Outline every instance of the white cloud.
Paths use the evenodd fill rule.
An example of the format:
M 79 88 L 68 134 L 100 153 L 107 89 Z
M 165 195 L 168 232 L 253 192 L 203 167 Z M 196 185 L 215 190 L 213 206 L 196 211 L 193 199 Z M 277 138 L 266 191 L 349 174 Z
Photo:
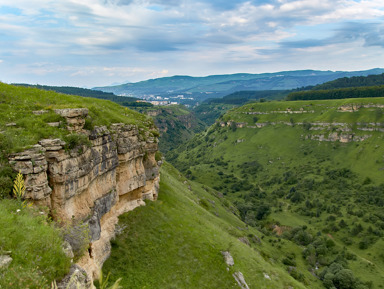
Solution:
M 347 53 L 356 62 L 353 51 L 361 55 L 361 49 L 368 46 L 380 56 L 384 44 L 381 36 L 383 29 L 377 27 L 353 33 L 343 27 L 344 22 L 372 23 L 383 24 L 384 2 L 380 0 L 315 0 L 239 1 L 227 2 L 220 0 L 171 0 L 65 0 L 61 1 L 47 0 L 1 0 L 1 5 L 20 9 L 21 13 L 12 14 L 6 13 L 0 14 L 0 41 L 4 44 L 0 49 L 0 58 L 6 63 L 14 63 L 8 69 L 15 72 L 24 63 L 30 73 L 43 77 L 52 77 L 56 74 L 70 82 L 74 79 L 97 82 L 103 77 L 110 82 L 166 75 L 198 73 L 202 74 L 231 71 L 238 69 L 255 69 L 270 63 L 270 67 L 285 67 L 299 54 L 316 54 L 309 63 L 313 68 L 322 56 L 321 66 L 326 62 L 325 49 L 330 45 L 339 51 L 344 51 L 343 43 L 352 50 Z M 375 53 L 366 53 L 363 63 L 368 63 Z M 34 63 L 46 63 L 39 67 Z M 341 40 L 336 44 L 336 35 Z M 340 37 L 344 34 L 352 37 Z M 305 42 L 309 45 L 300 47 Z

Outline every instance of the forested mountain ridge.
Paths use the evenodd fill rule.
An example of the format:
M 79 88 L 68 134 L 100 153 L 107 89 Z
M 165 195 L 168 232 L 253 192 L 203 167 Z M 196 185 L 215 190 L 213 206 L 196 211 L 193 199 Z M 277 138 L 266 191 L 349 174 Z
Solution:
M 326 288 L 379 288 L 384 282 L 384 257 L 382 253 L 384 229 L 384 190 L 383 175 L 384 165 L 382 140 L 384 136 L 384 98 L 368 98 L 327 101 L 303 101 L 252 103 L 229 111 L 207 130 L 198 135 L 183 147 L 168 155 L 168 160 L 185 173 L 188 177 L 204 184 L 209 184 L 221 192 L 238 207 L 242 220 L 279 238 L 288 239 L 304 248 L 302 256 L 310 270 L 322 280 Z M 341 272 L 349 277 L 350 285 L 341 284 L 334 275 Z M 327 247 L 317 238 L 324 238 L 334 245 Z
M 314 90 L 322 90 L 340 88 L 354 87 L 373 86 L 379 86 L 384 85 L 384 72 L 383 74 L 363 76 L 357 76 L 338 78 L 338 79 L 321 84 L 317 85 L 312 88 Z
M 303 100 L 336 99 L 352 98 L 375 97 L 384 97 L 384 74 L 377 75 L 345 77 L 314 86 L 303 87 L 287 94 L 286 100 Z

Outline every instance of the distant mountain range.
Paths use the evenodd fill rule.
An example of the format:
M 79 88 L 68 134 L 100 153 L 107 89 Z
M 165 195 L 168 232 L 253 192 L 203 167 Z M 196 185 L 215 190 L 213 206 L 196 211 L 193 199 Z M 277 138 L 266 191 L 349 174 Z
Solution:
M 131 96 L 141 98 L 148 98 L 152 96 L 157 96 L 171 98 L 177 98 L 181 103 L 192 104 L 203 101 L 209 98 L 216 98 L 224 96 L 237 91 L 254 90 L 283 90 L 319 84 L 344 77 L 364 76 L 380 74 L 384 73 L 384 69 L 380 68 L 376 68 L 371 70 L 347 72 L 345 71 L 325 71 L 309 70 L 287 71 L 273 73 L 251 74 L 244 73 L 223 75 L 213 75 L 204 77 L 176 76 L 152 79 L 135 83 L 130 83 L 114 86 L 97 87 L 93 88 L 101 91 L 114 93 L 118 95 Z

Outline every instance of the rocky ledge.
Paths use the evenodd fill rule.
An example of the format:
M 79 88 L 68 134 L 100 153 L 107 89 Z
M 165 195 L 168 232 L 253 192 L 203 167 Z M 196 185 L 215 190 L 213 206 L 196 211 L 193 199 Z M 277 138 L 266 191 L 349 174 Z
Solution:
M 159 187 L 159 164 L 155 157 L 157 150 L 157 139 L 149 132 L 132 125 L 120 124 L 113 124 L 109 127 L 96 127 L 91 131 L 84 131 L 82 119 L 86 117 L 87 111 L 83 109 L 57 111 L 71 120 L 70 130 L 85 133 L 87 142 L 78 144 L 70 149 L 66 148 L 66 143 L 59 139 L 44 139 L 30 149 L 11 155 L 9 160 L 15 171 L 21 172 L 25 177 L 26 192 L 25 197 L 37 205 L 48 206 L 54 219 L 64 223 L 84 223 L 88 225 L 90 238 L 88 252 L 77 263 L 88 275 L 87 284 L 93 284 L 88 281 L 97 278 L 103 263 L 110 256 L 110 240 L 114 237 L 118 216 L 143 204 L 145 199 L 156 200 Z

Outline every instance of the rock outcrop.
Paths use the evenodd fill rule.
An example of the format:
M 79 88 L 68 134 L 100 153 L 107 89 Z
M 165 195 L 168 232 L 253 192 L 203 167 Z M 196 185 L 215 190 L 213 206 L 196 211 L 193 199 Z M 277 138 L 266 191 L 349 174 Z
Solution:
M 143 204 L 145 199 L 153 200 L 157 199 L 159 184 L 159 167 L 155 157 L 157 150 L 157 139 L 149 132 L 134 125 L 118 124 L 113 124 L 109 127 L 97 127 L 87 132 L 83 130 L 87 109 L 64 109 L 56 112 L 67 118 L 69 131 L 86 133 L 86 143 L 80 142 L 70 149 L 66 148 L 66 143 L 59 139 L 44 139 L 30 149 L 10 156 L 10 163 L 16 171 L 20 171 L 25 177 L 26 192 L 25 197 L 37 205 L 47 206 L 56 220 L 65 223 L 74 223 L 83 222 L 88 224 L 90 241 L 88 252 L 78 261 L 78 265 L 87 273 L 90 280 L 97 278 L 103 263 L 110 255 L 110 240 L 114 237 L 115 227 L 118 221 L 118 216 Z

